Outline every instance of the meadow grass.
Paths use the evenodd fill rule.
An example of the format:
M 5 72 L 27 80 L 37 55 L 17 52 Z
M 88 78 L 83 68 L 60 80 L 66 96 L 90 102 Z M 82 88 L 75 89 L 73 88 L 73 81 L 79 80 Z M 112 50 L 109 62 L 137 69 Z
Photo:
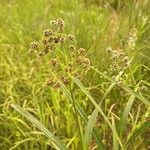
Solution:
M 149 37 L 150 31 L 149 27 L 150 1 L 146 0 L 45 0 L 1 0 L 0 3 L 0 149 L 5 150 L 45 150 L 58 149 L 63 150 L 67 149 L 76 150 L 95 150 L 93 149 L 108 150 L 146 150 L 150 149 L 150 142 L 149 138 L 150 132 L 150 66 Z M 88 71 L 84 70 L 82 65 L 74 66 L 73 71 L 81 73 L 81 78 L 77 77 L 73 72 L 67 74 L 67 78 L 70 83 L 66 85 L 66 78 L 61 79 L 61 71 L 72 62 L 72 51 L 68 51 L 69 42 L 63 47 L 56 46 L 56 52 L 55 56 L 50 54 L 40 57 L 33 54 L 29 54 L 29 46 L 32 41 L 40 41 L 43 31 L 48 28 L 51 28 L 50 21 L 61 17 L 65 23 L 65 28 L 64 32 L 66 35 L 71 34 L 75 35 L 76 39 L 74 45 L 80 53 L 83 47 L 86 51 L 84 58 L 90 67 Z M 59 87 L 55 88 L 47 84 L 47 79 L 53 77 L 59 81 Z M 50 64 L 50 60 L 55 61 L 55 57 L 59 58 L 60 67 L 57 72 Z M 75 57 L 79 58 L 78 52 Z

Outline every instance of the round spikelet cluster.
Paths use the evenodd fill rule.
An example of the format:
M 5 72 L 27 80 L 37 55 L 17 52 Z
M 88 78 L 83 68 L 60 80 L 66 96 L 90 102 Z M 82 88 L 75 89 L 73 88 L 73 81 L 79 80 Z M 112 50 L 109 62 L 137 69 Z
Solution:
M 40 41 L 36 42 L 31 42 L 30 45 L 29 53 L 33 53 L 37 56 L 40 57 L 44 57 L 45 55 L 49 55 L 49 64 L 50 72 L 52 72 L 48 75 L 47 84 L 54 88 L 58 88 L 60 87 L 60 83 L 61 81 L 64 85 L 68 85 L 71 81 L 70 75 L 71 76 L 75 77 L 81 80 L 87 73 L 90 69 L 91 68 L 91 64 L 90 60 L 87 56 L 87 50 L 83 48 L 77 48 L 75 45 L 76 37 L 72 34 L 65 34 L 64 31 L 65 25 L 64 21 L 60 18 L 55 20 L 50 21 L 50 24 L 51 28 L 47 29 L 44 30 Z

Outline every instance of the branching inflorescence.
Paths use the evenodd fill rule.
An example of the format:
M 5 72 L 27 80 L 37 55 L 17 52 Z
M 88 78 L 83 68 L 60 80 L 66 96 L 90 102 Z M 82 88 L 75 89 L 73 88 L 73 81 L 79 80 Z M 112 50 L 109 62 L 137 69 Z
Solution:
M 29 53 L 33 53 L 37 55 L 39 57 L 44 57 L 45 55 L 49 55 L 50 59 L 50 73 L 47 82 L 47 84 L 54 88 L 59 88 L 60 86 L 60 81 L 64 83 L 66 85 L 70 83 L 70 76 L 72 76 L 76 77 L 81 80 L 90 69 L 91 65 L 90 59 L 87 56 L 87 50 L 83 48 L 78 48 L 74 45 L 76 40 L 74 35 L 72 34 L 66 34 L 64 33 L 65 25 L 64 21 L 60 18 L 59 19 L 50 21 L 51 28 L 49 29 L 45 29 L 43 32 L 41 40 L 37 42 L 31 42 L 30 45 Z
M 112 50 L 111 46 L 110 48 L 109 46 L 106 50 L 107 53 L 110 54 L 110 59 L 112 60 L 112 64 L 110 66 L 110 71 L 114 73 L 116 72 L 118 73 L 120 71 L 126 70 L 129 66 L 129 58 L 125 53 L 124 51 L 120 49 L 118 50 Z

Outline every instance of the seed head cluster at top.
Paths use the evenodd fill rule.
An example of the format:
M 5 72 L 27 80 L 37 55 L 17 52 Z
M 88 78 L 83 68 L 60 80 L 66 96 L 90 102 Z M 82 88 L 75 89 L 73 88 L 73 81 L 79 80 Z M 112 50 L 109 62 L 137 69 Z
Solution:
M 71 82 L 70 75 L 76 77 L 81 80 L 87 73 L 90 69 L 91 65 L 90 59 L 87 56 L 87 50 L 83 48 L 77 48 L 75 45 L 75 36 L 72 34 L 65 34 L 64 31 L 65 25 L 64 21 L 60 18 L 59 19 L 50 21 L 51 28 L 49 29 L 45 29 L 43 32 L 41 40 L 37 42 L 31 42 L 30 45 L 29 53 L 33 53 L 37 55 L 39 57 L 44 57 L 45 55 L 49 55 L 50 59 L 49 67 L 51 72 L 48 77 L 47 84 L 54 88 L 59 88 L 60 86 L 60 81 L 64 83 L 66 85 L 70 83 Z

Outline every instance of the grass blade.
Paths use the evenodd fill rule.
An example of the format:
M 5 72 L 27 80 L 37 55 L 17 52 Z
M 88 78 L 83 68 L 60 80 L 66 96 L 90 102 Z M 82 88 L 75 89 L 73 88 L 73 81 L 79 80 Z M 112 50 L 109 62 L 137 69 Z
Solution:
M 146 121 L 148 122 L 143 123 L 139 128 L 134 130 L 132 134 L 129 138 L 126 143 L 126 147 L 128 147 L 128 145 L 134 141 L 139 135 L 143 134 L 146 130 L 150 128 L 150 121 Z
M 83 140 L 83 144 L 85 145 L 85 150 L 89 149 L 88 148 L 88 146 L 92 136 L 92 133 L 96 119 L 98 115 L 97 111 L 98 110 L 94 111 L 90 117 L 90 118 L 85 128 L 85 132 Z
M 76 99 L 74 99 L 76 107 L 77 110 L 79 114 L 83 121 L 87 124 L 88 120 L 88 118 L 86 114 Z M 97 145 L 100 150 L 105 150 L 105 147 L 101 139 L 101 138 L 95 128 L 94 128 L 92 133 L 94 138 L 95 138 Z M 60 82 L 61 87 L 66 96 L 68 97 L 71 102 L 73 102 L 70 91 L 66 88 L 62 82 Z
M 34 138 L 29 138 L 25 139 L 15 143 L 15 145 L 8 150 L 11 150 L 16 149 L 18 146 L 26 142 L 30 141 L 34 141 L 34 142 L 38 139 Z
M 113 133 L 113 149 L 115 150 L 119 150 L 118 140 L 116 139 L 116 135 L 115 137 Z M 116 131 L 116 127 L 113 115 L 111 116 L 112 120 L 112 125 Z
M 122 88 L 128 92 L 133 95 L 140 100 L 146 105 L 150 106 L 150 101 L 149 101 L 142 96 L 140 95 L 136 92 L 130 88 L 122 85 Z M 117 85 L 118 84 L 116 80 L 113 79 L 107 75 L 99 71 L 93 67 L 91 68 L 98 73 L 100 75 L 107 79 L 113 83 L 115 83 Z
M 95 107 L 100 113 L 109 126 L 111 128 L 114 135 L 114 137 L 115 135 L 121 147 L 123 147 L 118 135 L 118 134 L 110 122 L 107 117 L 104 113 L 100 107 L 95 101 L 90 94 L 82 84 L 79 79 L 72 77 L 73 80 L 78 86 L 86 95 L 92 103 L 93 103 Z
M 125 131 L 125 128 L 127 124 L 127 119 L 130 111 L 135 99 L 135 96 L 133 95 L 131 95 L 128 102 L 127 103 L 125 108 L 121 116 L 119 130 L 119 135 L 122 139 L 122 137 Z
M 19 106 L 14 104 L 11 104 L 12 109 L 13 108 L 22 115 L 29 121 L 32 123 L 47 136 L 52 142 L 55 147 L 60 150 L 67 150 L 66 148 L 59 139 L 55 136 L 46 128 L 45 128 L 43 124 L 32 115 L 23 109 Z
M 89 119 L 86 127 L 84 140 L 86 140 L 83 142 L 87 143 L 84 145 L 88 145 L 89 142 L 91 138 L 91 133 L 94 127 L 94 125 L 96 121 L 96 119 L 98 115 L 98 110 L 95 108 L 91 115 L 91 117 Z M 110 85 L 105 93 L 105 94 L 102 99 L 99 105 L 101 105 L 103 101 L 109 93 L 113 88 L 115 85 L 114 83 L 110 83 L 112 84 Z M 123 73 L 124 72 L 120 72 L 116 77 L 116 80 L 118 80 L 121 76 Z

